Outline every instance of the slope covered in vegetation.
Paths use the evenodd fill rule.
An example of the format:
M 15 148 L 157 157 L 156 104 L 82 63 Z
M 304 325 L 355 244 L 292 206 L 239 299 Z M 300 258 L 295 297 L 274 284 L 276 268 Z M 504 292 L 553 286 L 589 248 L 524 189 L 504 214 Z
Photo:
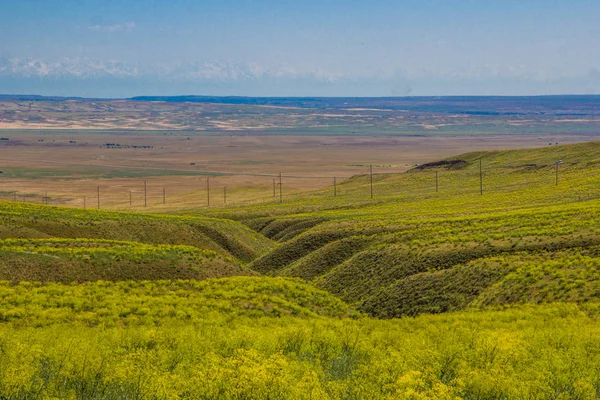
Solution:
M 102 280 L 206 279 L 206 278 L 257 274 L 243 265 L 274 248 L 274 242 L 236 221 L 219 219 L 94 211 L 5 202 L 0 202 L 0 280 L 29 281 L 80 282 Z
M 149 244 L 176 244 L 193 246 L 201 249 L 212 250 L 222 255 L 231 256 L 245 262 L 249 261 L 269 251 L 275 245 L 270 240 L 237 222 L 223 219 L 148 214 L 140 213 L 85 210 L 8 202 L 0 202 L 0 238 L 45 238 L 49 237 L 103 239 L 139 242 Z
M 584 266 L 595 264 L 594 247 L 600 245 L 600 178 L 600 142 L 530 149 L 471 153 L 421 165 L 406 173 L 375 175 L 373 179 L 374 198 L 370 199 L 370 177 L 357 176 L 339 185 L 338 196 L 322 191 L 301 195 L 285 202 L 239 207 L 219 207 L 174 215 L 158 215 L 74 210 L 12 203 L 2 203 L 0 236 L 7 238 L 78 238 L 134 242 L 141 248 L 145 245 L 161 245 L 164 251 L 137 261 L 116 246 L 114 251 L 121 255 L 109 255 L 108 244 L 101 249 L 84 249 L 85 256 L 75 258 L 65 251 L 59 254 L 27 249 L 14 250 L 4 245 L 0 259 L 0 278 L 61 281 L 144 279 L 197 279 L 254 273 L 301 278 L 340 297 L 372 316 L 389 317 L 455 310 L 487 303 L 482 300 L 513 276 L 518 261 L 548 256 L 558 259 L 586 251 L 591 253 Z M 562 286 L 577 285 L 591 286 L 589 296 L 565 296 L 566 301 L 596 301 L 594 274 L 584 277 L 567 272 L 569 267 L 560 265 L 553 267 L 564 272 Z M 496 296 L 493 303 L 545 302 L 563 298 L 560 293 L 543 296 L 513 294 L 509 296 Z M 216 253 L 197 264 L 187 255 L 178 256 L 176 249 L 166 251 L 164 245 L 189 246 Z M 510 265 L 500 268 L 497 261 L 487 263 L 488 259 L 509 259 Z M 13 267 L 25 264 L 38 266 L 27 269 Z M 547 278 L 540 275 L 537 285 Z
M 49 239 L 10 239 L 0 240 L 0 280 L 19 281 L 54 282 L 70 283 L 102 280 L 111 281 L 171 279 L 207 279 L 205 278 L 256 274 L 232 258 L 219 255 L 211 250 L 205 250 L 183 245 L 150 245 L 137 242 L 129 242 L 100 239 Z
M 514 307 L 507 310 L 475 311 L 392 320 L 344 317 L 344 304 L 326 294 L 299 283 L 265 278 L 229 278 L 201 283 L 183 282 L 148 282 L 109 284 L 0 286 L 0 294 L 5 300 L 0 307 L 0 397 L 14 399 L 72 398 L 116 399 L 127 398 L 147 399 L 170 398 L 179 399 L 446 399 L 595 399 L 600 393 L 598 336 L 600 332 L 597 307 L 562 304 Z
M 404 174 L 373 176 L 374 199 L 369 199 L 370 181 L 368 176 L 357 176 L 339 185 L 337 198 L 324 191 L 292 199 L 282 205 L 272 204 L 245 209 L 230 208 L 208 211 L 212 215 L 240 220 L 250 227 L 282 244 L 251 263 L 253 269 L 267 275 L 300 277 L 343 298 L 373 316 L 387 317 L 454 310 L 488 303 L 478 298 L 489 296 L 513 276 L 518 265 L 522 274 L 532 274 L 529 283 L 545 287 L 550 294 L 543 296 L 520 292 L 495 297 L 494 304 L 529 302 L 549 302 L 559 298 L 568 301 L 598 301 L 600 287 L 592 272 L 584 276 L 572 273 L 569 256 L 586 253 L 591 255 L 580 263 L 584 271 L 594 271 L 596 246 L 600 245 L 600 143 L 581 144 L 531 149 L 469 153 L 419 166 Z M 561 275 L 562 287 L 584 285 L 589 293 L 583 296 L 566 295 L 560 290 L 544 286 L 548 277 L 535 273 L 536 263 L 519 263 L 538 257 L 557 260 L 553 267 Z M 497 259 L 509 259 L 508 265 Z
M 165 215 L 88 211 L 0 202 L 0 399 L 82 398 L 89 399 L 239 399 L 243 398 L 300 399 L 592 399 L 600 397 L 600 349 L 597 338 L 600 333 L 600 144 L 592 143 L 541 149 L 467 154 L 417 167 L 406 174 L 373 176 L 374 199 L 370 199 L 370 177 L 357 176 L 339 185 L 337 198 L 327 190 L 286 199 L 286 203 L 216 208 Z M 479 158 L 482 162 L 483 196 L 480 192 Z M 558 183 L 554 162 L 561 158 Z

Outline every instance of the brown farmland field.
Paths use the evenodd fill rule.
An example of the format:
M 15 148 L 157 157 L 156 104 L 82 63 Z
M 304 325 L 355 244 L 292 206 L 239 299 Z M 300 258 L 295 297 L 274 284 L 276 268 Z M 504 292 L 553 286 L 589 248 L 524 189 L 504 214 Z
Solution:
M 273 183 L 281 172 L 283 197 L 289 194 L 332 186 L 334 176 L 339 182 L 354 175 L 367 173 L 371 163 L 375 172 L 403 172 L 414 165 L 461 153 L 479 150 L 535 147 L 595 140 L 599 133 L 565 128 L 564 118 L 535 120 L 535 133 L 527 131 L 520 132 L 518 127 L 532 122 L 526 119 L 494 117 L 485 120 L 478 116 L 466 118 L 442 114 L 407 113 L 403 111 L 359 108 L 328 110 L 287 107 L 118 101 L 0 102 L 0 135 L 7 140 L 0 140 L 0 198 L 42 203 L 98 208 L 98 187 L 100 191 L 100 207 L 104 209 L 169 210 L 207 206 L 207 177 L 210 181 L 210 204 L 279 201 L 279 186 L 273 197 Z M 436 132 L 432 127 L 445 126 L 457 119 L 463 121 L 452 130 Z M 543 129 L 550 124 L 560 125 L 562 129 Z M 144 180 L 146 184 L 146 197 L 144 201 Z

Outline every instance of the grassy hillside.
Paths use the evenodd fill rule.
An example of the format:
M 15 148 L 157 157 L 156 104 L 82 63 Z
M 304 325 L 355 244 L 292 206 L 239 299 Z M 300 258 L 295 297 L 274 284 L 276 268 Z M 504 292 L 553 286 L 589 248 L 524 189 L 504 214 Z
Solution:
M 325 190 L 287 199 L 285 203 L 191 211 L 173 215 L 98 212 L 0 202 L 0 399 L 84 398 L 89 399 L 251 399 L 592 399 L 600 397 L 600 318 L 600 147 L 599 143 L 540 149 L 466 154 L 417 167 L 405 174 L 374 176 L 374 199 L 370 199 L 370 178 L 361 175 L 340 184 L 337 198 Z M 479 193 L 479 162 L 482 158 L 484 194 Z M 553 162 L 561 158 L 558 186 Z
M 18 285 L 0 284 L 0 397 L 9 399 L 76 398 L 110 399 L 139 398 L 239 399 L 243 398 L 296 399 L 595 399 L 600 393 L 598 366 L 600 362 L 598 307 L 556 303 L 551 305 L 514 307 L 506 310 L 473 311 L 393 320 L 345 317 L 348 307 L 334 297 L 300 282 L 263 278 L 231 278 L 205 281 L 93 283 L 74 285 L 22 283 Z
M 340 297 L 372 316 L 389 317 L 455 310 L 486 303 L 478 297 L 488 295 L 515 271 L 511 268 L 491 268 L 484 260 L 500 257 L 517 261 L 546 254 L 559 259 L 563 253 L 589 251 L 600 244 L 600 142 L 532 149 L 470 153 L 421 165 L 404 174 L 375 175 L 373 183 L 374 198 L 370 200 L 370 181 L 368 176 L 357 176 L 339 185 L 337 198 L 327 191 L 309 193 L 277 203 L 238 207 L 219 207 L 170 215 L 86 211 L 9 203 L 2 203 L 0 236 L 7 238 L 81 238 L 123 241 L 157 245 L 182 245 L 215 252 L 218 257 L 195 266 L 184 258 L 166 252 L 142 263 L 123 256 L 117 261 L 107 256 L 90 260 L 74 259 L 41 251 L 9 252 L 10 247 L 4 247 L 2 258 L 4 274 L 0 278 L 69 281 L 140 279 L 197 279 L 250 273 L 241 263 L 260 274 L 301 278 Z M 523 295 L 497 296 L 492 304 L 552 301 L 553 297 Z M 592 289 L 597 281 L 565 273 L 564 284 L 570 285 L 583 278 Z M 599 297 L 589 288 L 591 295 L 569 296 L 564 301 L 596 301 Z M 12 266 L 26 263 L 39 266 L 25 270 Z M 482 166 L 483 196 L 480 192 L 479 159 Z M 558 181 L 554 161 L 560 161 Z M 556 269 L 568 271 L 558 264 Z
M 191 210 L 179 213 L 186 215 L 214 216 L 243 221 L 253 227 L 267 221 L 299 219 L 335 220 L 355 218 L 379 220 L 383 217 L 418 218 L 447 217 L 461 215 L 469 215 L 547 205 L 565 204 L 597 198 L 600 183 L 597 178 L 600 167 L 600 142 L 585 143 L 529 149 L 498 151 L 485 151 L 458 155 L 441 161 L 447 162 L 459 160 L 465 161 L 460 166 L 444 164 L 433 166 L 441 160 L 434 160 L 401 174 L 378 174 L 375 167 L 373 178 L 373 199 L 370 198 L 370 180 L 368 175 L 358 175 L 337 184 L 337 196 L 333 197 L 333 188 L 285 197 L 283 203 L 266 203 L 247 206 Z M 482 159 L 483 183 L 483 196 L 480 196 L 479 159 Z M 563 161 L 559 166 L 559 185 L 555 184 L 555 161 Z M 438 175 L 438 190 L 436 193 L 436 171 Z
M 281 243 L 279 247 L 253 261 L 250 266 L 262 274 L 303 278 L 357 306 L 373 316 L 388 317 L 463 309 L 481 303 L 477 296 L 488 296 L 493 287 L 509 277 L 518 261 L 544 256 L 561 260 L 563 255 L 594 251 L 600 240 L 600 142 L 519 150 L 470 153 L 418 166 L 403 175 L 374 175 L 374 199 L 369 199 L 370 185 L 368 176 L 357 176 L 339 186 L 337 198 L 324 191 L 288 200 L 283 205 L 273 204 L 242 209 L 230 208 L 207 211 L 211 215 L 240 220 L 253 229 Z M 552 267 L 564 273 L 563 285 L 577 285 L 582 278 L 590 288 L 587 296 L 566 296 L 565 301 L 598 301 L 600 287 L 593 276 L 576 276 L 570 273 L 568 265 L 559 263 Z M 547 302 L 562 298 L 559 292 L 545 297 L 515 292 L 509 296 L 497 296 L 494 304 L 528 302 Z M 490 268 L 484 261 L 496 257 L 513 260 L 513 268 Z M 480 195 L 479 159 L 482 163 L 483 195 Z M 543 285 L 545 277 L 539 276 L 535 284 Z M 559 160 L 558 183 L 555 162 Z M 521 268 L 528 270 L 536 265 L 532 264 Z M 436 193 L 436 172 L 439 187 Z
M 204 279 L 214 277 L 245 275 L 255 275 L 256 273 L 244 267 L 231 257 L 222 256 L 211 250 L 205 250 L 183 245 L 149 245 L 140 243 L 97 239 L 50 239 L 10 239 L 0 240 L 0 280 L 17 281 L 56 282 L 70 283 L 102 280 L 110 281 L 171 279 Z
M 276 243 L 238 222 L 222 219 L 81 210 L 0 201 L 0 280 L 54 282 L 69 282 L 175 279 L 196 279 L 257 274 L 243 265 L 274 248 Z
M 234 257 L 244 262 L 250 261 L 274 248 L 275 243 L 238 222 L 223 219 L 117 212 L 83 210 L 8 202 L 0 202 L 0 238 L 46 238 L 50 237 L 104 239 L 139 242 L 149 244 L 181 244 L 214 251 L 221 255 Z
M 0 280 L 0 295 L 5 301 L 0 308 L 0 320 L 15 325 L 29 324 L 46 325 L 80 322 L 88 326 L 107 325 L 144 325 L 161 324 L 163 320 L 195 320 L 210 319 L 213 313 L 221 313 L 231 318 L 239 316 L 260 317 L 278 317 L 284 315 L 307 317 L 325 316 L 338 317 L 359 315 L 337 298 L 300 281 L 278 278 L 236 277 L 225 279 L 211 279 L 200 282 L 196 280 L 158 280 L 154 281 L 132 280 L 113 282 L 98 281 L 81 284 L 71 284 L 22 282 L 15 284 Z

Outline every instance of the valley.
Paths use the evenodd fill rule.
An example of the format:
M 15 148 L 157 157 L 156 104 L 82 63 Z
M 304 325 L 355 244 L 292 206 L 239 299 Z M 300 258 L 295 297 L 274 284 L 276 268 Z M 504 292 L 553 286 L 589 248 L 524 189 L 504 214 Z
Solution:
M 202 398 L 422 398 L 426 399 L 529 398 L 595 398 L 600 391 L 597 368 L 600 357 L 595 338 L 598 328 L 600 260 L 600 146 L 599 142 L 507 150 L 473 151 L 393 172 L 360 173 L 332 185 L 286 193 L 285 202 L 271 201 L 147 212 L 98 210 L 7 201 L 0 202 L 0 305 L 1 354 L 0 391 L 10 399 L 71 393 L 79 397 Z

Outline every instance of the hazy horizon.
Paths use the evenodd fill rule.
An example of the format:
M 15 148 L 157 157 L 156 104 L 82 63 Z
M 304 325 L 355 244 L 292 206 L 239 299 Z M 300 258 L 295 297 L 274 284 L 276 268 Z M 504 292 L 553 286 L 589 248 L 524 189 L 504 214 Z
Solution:
M 526 3 L 512 0 L 479 2 L 470 0 L 449 1 L 435 0 L 413 1 L 313 1 L 294 2 L 225 0 L 217 2 L 181 0 L 117 1 L 79 0 L 22 0 L 18 2 L 0 2 L 0 93 L 117 98 L 148 95 L 184 95 L 276 97 L 365 97 L 416 96 L 600 94 L 600 55 L 596 51 L 600 30 L 595 18 L 600 12 L 600 1 L 532 0 Z
M 441 95 L 425 95 L 419 96 L 415 95 L 397 96 L 337 96 L 333 95 L 329 96 L 264 96 L 242 95 L 207 95 L 202 93 L 196 94 L 184 93 L 186 94 L 162 95 L 139 95 L 116 97 L 105 97 L 99 96 L 93 97 L 70 95 L 56 95 L 54 94 L 42 95 L 38 93 L 0 93 L 0 100 L 10 98 L 17 98 L 21 97 L 24 99 L 38 97 L 43 100 L 46 99 L 50 100 L 54 98 L 59 99 L 105 100 L 123 100 L 162 101 L 157 99 L 164 99 L 174 100 L 180 98 L 190 98 L 190 101 L 206 102 L 210 103 L 209 99 L 216 98 L 225 99 L 229 98 L 234 99 L 333 99 L 391 99 L 416 99 L 450 99 L 454 98 L 459 99 L 482 98 L 482 99 L 503 98 L 531 98 L 562 97 L 567 98 L 571 97 L 580 98 L 600 98 L 600 94 L 581 94 L 575 93 L 532 95 Z

